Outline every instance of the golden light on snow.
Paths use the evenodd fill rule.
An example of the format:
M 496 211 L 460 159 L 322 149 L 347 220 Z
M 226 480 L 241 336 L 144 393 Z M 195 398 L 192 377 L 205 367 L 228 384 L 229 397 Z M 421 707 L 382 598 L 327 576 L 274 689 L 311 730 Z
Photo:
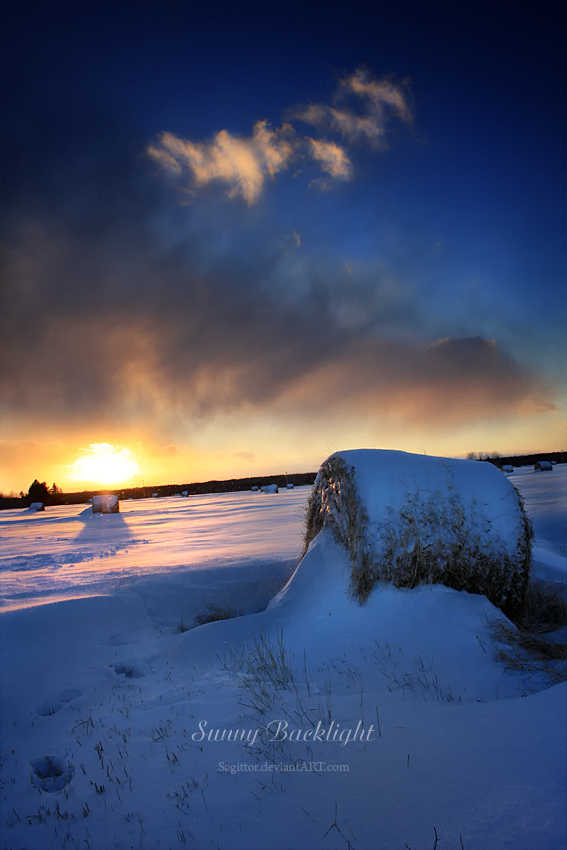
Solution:
M 127 448 L 116 447 L 106 443 L 95 443 L 89 445 L 88 454 L 79 458 L 72 464 L 69 478 L 76 481 L 93 482 L 105 485 L 115 485 L 123 483 L 140 473 L 139 464 Z

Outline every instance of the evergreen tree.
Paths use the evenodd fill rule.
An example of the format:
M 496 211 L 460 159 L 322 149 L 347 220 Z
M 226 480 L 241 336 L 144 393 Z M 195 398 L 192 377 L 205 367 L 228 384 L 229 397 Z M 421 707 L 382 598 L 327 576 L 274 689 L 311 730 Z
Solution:
M 40 483 L 36 478 L 32 484 L 31 484 L 28 492 L 28 496 L 30 504 L 34 502 L 40 502 L 44 504 L 50 504 L 50 492 L 45 481 Z
M 59 505 L 63 503 L 62 497 L 63 493 L 62 489 L 54 483 L 49 490 L 50 496 L 50 503 L 53 505 Z

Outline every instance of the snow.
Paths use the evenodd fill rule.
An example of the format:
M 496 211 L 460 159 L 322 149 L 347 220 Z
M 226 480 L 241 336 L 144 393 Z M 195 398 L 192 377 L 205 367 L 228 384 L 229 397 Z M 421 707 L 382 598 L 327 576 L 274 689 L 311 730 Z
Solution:
M 362 607 L 348 592 L 350 570 L 347 555 L 326 530 L 316 537 L 291 580 L 290 574 L 300 552 L 308 488 L 273 494 L 245 493 L 121 503 L 121 514 L 93 516 L 91 507 L 48 508 L 41 516 L 15 510 L 0 513 L 1 573 L 1 850 L 68 848 L 220 848 L 224 850 L 334 850 L 350 846 L 356 850 L 431 850 L 438 836 L 438 849 L 539 848 L 562 850 L 566 845 L 567 684 L 550 686 L 545 677 L 507 671 L 495 657 L 492 625 L 504 616 L 483 597 L 432 584 L 409 590 L 379 584 Z M 535 576 L 564 581 L 567 571 L 565 514 L 567 466 L 558 465 L 551 477 L 520 469 L 513 474 L 535 524 Z M 210 603 L 246 614 L 184 631 Z M 279 658 L 284 651 L 281 680 L 263 668 L 267 650 Z
M 175 595 L 179 595 L 179 585 L 186 586 L 188 595 L 216 594 L 219 585 L 244 583 L 246 589 L 242 596 L 244 607 L 249 608 L 248 593 L 258 593 L 264 600 L 264 608 L 275 591 L 271 586 L 272 578 L 280 586 L 288 578 L 301 550 L 304 510 L 308 488 L 298 488 L 275 496 L 243 493 L 140 500 L 122 502 L 120 514 L 93 514 L 91 506 L 50 507 L 41 516 L 18 510 L 0 511 L 0 610 L 8 610 L 53 600 L 125 591 L 135 584 L 159 593 L 161 588 L 176 588 Z M 262 585 L 261 579 L 269 571 L 267 591 Z
M 533 471 L 531 467 L 523 467 L 516 470 L 513 479 L 514 484 L 524 496 L 533 524 L 535 539 L 532 555 L 532 575 L 543 580 L 565 583 L 567 579 L 567 464 L 554 466 L 554 474 L 550 476 L 541 476 Z
M 357 489 L 369 515 L 371 528 L 378 544 L 382 536 L 381 531 L 387 524 L 392 511 L 396 516 L 411 498 L 411 505 L 423 510 L 430 505 L 437 505 L 455 495 L 461 503 L 467 526 L 481 529 L 485 537 L 484 544 L 492 548 L 495 542 L 504 548 L 506 554 L 513 555 L 517 543 L 516 534 L 519 512 L 514 490 L 507 478 L 492 464 L 475 461 L 433 457 L 397 451 L 355 450 L 340 453 L 340 457 L 355 468 Z

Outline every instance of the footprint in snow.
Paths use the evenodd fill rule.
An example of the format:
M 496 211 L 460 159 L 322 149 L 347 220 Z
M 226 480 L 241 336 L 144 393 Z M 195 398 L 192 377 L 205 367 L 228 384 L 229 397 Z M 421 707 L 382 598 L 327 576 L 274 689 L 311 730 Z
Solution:
M 139 679 L 144 677 L 145 673 L 143 672 L 137 667 L 133 665 L 125 663 L 113 665 L 116 674 L 123 676 L 129 679 Z
M 31 759 L 32 773 L 31 779 L 33 786 L 47 792 L 55 792 L 63 789 L 66 785 L 70 783 L 74 774 L 74 767 L 62 758 L 54 756 L 43 756 Z

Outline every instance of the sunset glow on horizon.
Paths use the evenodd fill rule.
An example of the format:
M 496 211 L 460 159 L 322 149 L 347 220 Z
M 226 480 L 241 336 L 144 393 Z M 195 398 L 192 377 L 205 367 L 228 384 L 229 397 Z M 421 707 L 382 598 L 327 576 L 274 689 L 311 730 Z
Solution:
M 116 447 L 106 443 L 97 443 L 89 445 L 88 454 L 77 459 L 73 464 L 68 478 L 75 482 L 100 484 L 110 486 L 125 484 L 141 472 L 139 465 L 129 449 Z

